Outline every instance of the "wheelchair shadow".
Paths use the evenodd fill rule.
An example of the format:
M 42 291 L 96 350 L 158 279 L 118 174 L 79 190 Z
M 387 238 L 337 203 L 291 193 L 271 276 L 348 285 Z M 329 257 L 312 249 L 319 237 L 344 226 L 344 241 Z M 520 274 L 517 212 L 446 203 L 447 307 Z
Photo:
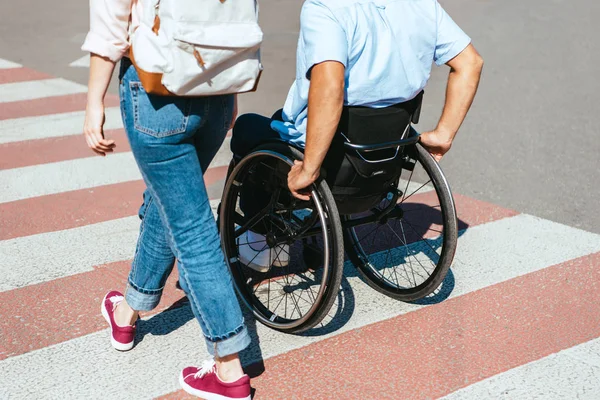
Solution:
M 335 332 L 347 324 L 353 315 L 356 306 L 354 293 L 348 278 L 359 278 L 362 284 L 368 285 L 367 281 L 346 256 L 344 267 L 344 274 L 341 286 L 336 303 L 334 303 L 335 309 L 329 313 L 330 318 L 327 322 L 304 333 L 301 335 L 310 337 L 326 335 Z M 453 291 L 456 283 L 453 271 L 451 267 L 439 287 L 431 294 L 421 299 L 410 302 L 411 304 L 424 305 L 434 305 L 442 302 L 449 298 Z M 437 221 L 441 220 L 441 213 L 437 208 L 428 206 L 423 204 L 416 204 L 413 209 L 416 215 L 419 215 L 421 221 L 432 221 L 430 224 L 414 225 L 413 233 L 414 237 L 423 237 L 429 232 L 431 227 L 435 225 Z M 470 224 L 458 218 L 457 224 L 459 239 L 468 229 Z
M 335 309 L 330 310 L 323 323 L 301 334 L 303 336 L 311 337 L 322 336 L 336 331 L 346 325 L 353 315 L 355 308 L 355 297 L 351 286 L 345 274 L 342 279 L 341 286 L 338 292 L 337 298 L 334 304 Z
M 344 327 L 350 320 L 356 309 L 356 299 L 349 278 L 358 278 L 362 284 L 367 284 L 364 278 L 351 263 L 347 258 L 344 264 L 344 273 L 339 291 L 334 306 L 322 323 L 300 335 L 307 337 L 315 337 L 327 335 L 337 331 Z M 167 309 L 146 320 L 139 320 L 135 341 L 135 346 L 143 340 L 146 335 L 150 334 L 159 336 L 170 334 L 192 320 L 194 316 L 187 298 L 181 290 L 182 297 Z M 265 370 L 265 366 L 258 333 L 256 320 L 251 311 L 247 309 L 242 301 L 240 301 L 247 329 L 251 339 L 251 345 L 240 353 L 240 359 L 246 373 L 252 378 L 260 376 Z M 411 303 L 424 306 L 438 304 L 446 300 L 453 292 L 455 285 L 455 277 L 451 267 L 442 283 L 431 295 Z M 436 221 L 430 217 L 440 211 L 432 207 L 418 205 L 420 214 L 431 216 L 423 220 Z M 424 225 L 415 226 L 415 235 L 423 237 L 434 223 L 428 226 Z M 458 234 L 459 238 L 468 230 L 469 226 L 465 221 L 458 219 Z M 253 390 L 253 398 L 255 394 Z

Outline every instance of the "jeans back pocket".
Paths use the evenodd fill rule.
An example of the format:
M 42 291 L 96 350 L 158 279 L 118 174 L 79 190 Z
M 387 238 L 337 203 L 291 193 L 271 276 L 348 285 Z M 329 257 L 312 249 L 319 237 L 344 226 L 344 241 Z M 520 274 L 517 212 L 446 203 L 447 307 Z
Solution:
M 186 131 L 191 107 L 191 99 L 182 97 L 170 96 L 160 96 L 147 94 L 142 86 L 141 82 L 129 82 L 133 107 L 134 125 L 135 130 L 156 137 L 163 137 L 183 133 Z

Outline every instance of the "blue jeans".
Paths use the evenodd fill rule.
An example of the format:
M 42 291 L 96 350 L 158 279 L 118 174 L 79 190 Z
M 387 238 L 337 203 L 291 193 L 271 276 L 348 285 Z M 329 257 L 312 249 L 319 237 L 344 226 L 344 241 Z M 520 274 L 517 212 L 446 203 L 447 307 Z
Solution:
M 142 221 L 137 246 L 126 293 L 126 302 L 135 310 L 151 310 L 158 305 L 167 278 L 177 260 L 180 284 L 187 295 L 193 312 L 203 331 L 209 353 L 221 357 L 236 353 L 247 347 L 251 343 L 234 290 L 231 275 L 225 264 L 218 233 L 203 178 L 203 174 L 222 144 L 231 122 L 233 106 L 233 96 L 190 98 L 157 96 L 146 94 L 134 69 L 127 58 L 121 63 L 120 88 L 122 118 L 132 151 L 147 187 L 139 214 Z

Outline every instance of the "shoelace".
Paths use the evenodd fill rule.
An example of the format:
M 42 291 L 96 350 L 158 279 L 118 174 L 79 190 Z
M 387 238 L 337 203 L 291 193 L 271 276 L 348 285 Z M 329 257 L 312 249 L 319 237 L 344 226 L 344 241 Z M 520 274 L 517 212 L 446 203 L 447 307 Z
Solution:
M 210 373 L 216 373 L 216 364 L 213 358 L 207 360 L 204 360 L 199 370 L 195 375 L 194 373 L 194 378 L 198 379 Z
M 110 297 L 109 300 L 112 303 L 113 307 L 113 312 L 118 304 L 124 300 L 124 296 L 115 295 Z
M 123 296 L 115 295 L 110 297 L 109 300 L 114 304 L 118 303 L 124 300 L 124 298 Z

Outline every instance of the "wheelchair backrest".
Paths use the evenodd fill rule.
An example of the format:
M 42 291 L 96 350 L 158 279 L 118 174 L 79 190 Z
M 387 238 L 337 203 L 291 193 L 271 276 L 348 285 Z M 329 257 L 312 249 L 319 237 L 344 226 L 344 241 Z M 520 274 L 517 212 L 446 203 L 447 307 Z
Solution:
M 361 106 L 344 106 L 337 130 L 350 142 L 365 145 L 370 145 L 390 142 L 401 139 L 406 134 L 407 128 L 411 123 L 418 123 L 422 101 L 423 90 L 412 100 L 383 108 L 372 108 Z
M 423 93 L 422 91 L 418 96 L 409 101 L 384 108 L 375 109 L 366 107 L 346 106 L 343 110 L 336 137 L 325 160 L 324 166 L 328 175 L 328 180 L 341 213 L 347 214 L 365 211 L 379 203 L 389 190 L 399 179 L 402 169 L 404 146 L 409 143 L 415 144 L 418 138 L 411 139 L 411 123 L 418 123 Z

